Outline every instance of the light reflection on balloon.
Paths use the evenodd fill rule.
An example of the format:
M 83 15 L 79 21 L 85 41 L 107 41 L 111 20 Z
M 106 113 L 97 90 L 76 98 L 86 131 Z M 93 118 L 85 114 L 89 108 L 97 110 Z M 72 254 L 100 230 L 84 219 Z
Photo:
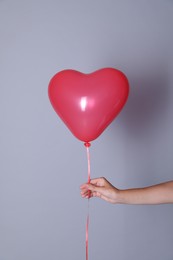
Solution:
M 80 106 L 82 111 L 85 111 L 86 110 L 87 102 L 87 97 L 82 97 L 80 101 Z

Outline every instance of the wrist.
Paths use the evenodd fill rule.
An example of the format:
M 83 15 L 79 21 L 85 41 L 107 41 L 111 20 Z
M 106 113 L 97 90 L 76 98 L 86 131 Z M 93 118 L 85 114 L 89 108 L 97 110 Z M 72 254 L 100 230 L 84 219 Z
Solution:
M 125 196 L 125 194 L 123 190 L 118 190 L 117 188 L 116 192 L 116 196 L 115 203 L 118 204 L 125 204 L 126 203 L 125 198 L 124 194 Z

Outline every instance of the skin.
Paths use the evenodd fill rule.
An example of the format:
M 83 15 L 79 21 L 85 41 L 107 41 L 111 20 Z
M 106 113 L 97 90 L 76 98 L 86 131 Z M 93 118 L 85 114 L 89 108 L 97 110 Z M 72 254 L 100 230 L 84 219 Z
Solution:
M 146 187 L 142 188 L 127 189 L 121 190 L 115 187 L 107 180 L 103 177 L 99 178 L 93 179 L 89 182 L 91 183 L 86 183 L 82 185 L 81 184 L 80 190 L 81 188 L 81 196 L 84 198 L 98 197 L 110 203 L 117 204 L 149 204 L 153 205 L 158 204 L 166 204 L 173 203 L 173 181 L 170 181 L 151 186 Z

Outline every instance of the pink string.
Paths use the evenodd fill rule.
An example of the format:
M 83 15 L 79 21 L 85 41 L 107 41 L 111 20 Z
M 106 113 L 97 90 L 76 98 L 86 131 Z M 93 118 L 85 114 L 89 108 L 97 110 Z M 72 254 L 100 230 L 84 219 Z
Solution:
M 88 260 L 88 243 L 89 239 L 88 237 L 89 221 L 89 205 L 90 191 L 88 191 L 88 212 L 86 226 L 86 260 Z M 84 144 L 87 150 L 87 154 L 88 168 L 88 183 L 90 183 L 90 155 L 89 151 L 90 143 L 88 143 L 88 142 Z
M 89 213 L 88 213 L 86 227 L 86 260 L 88 260 L 88 235 L 89 221 Z

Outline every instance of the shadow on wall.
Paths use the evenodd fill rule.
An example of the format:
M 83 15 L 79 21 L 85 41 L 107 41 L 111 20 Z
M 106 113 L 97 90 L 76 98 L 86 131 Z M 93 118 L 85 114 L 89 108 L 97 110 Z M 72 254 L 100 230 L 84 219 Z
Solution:
M 128 135 L 131 137 L 140 138 L 148 134 L 152 135 L 155 133 L 157 126 L 160 126 L 160 124 L 163 124 L 164 120 L 170 100 L 168 85 L 168 79 L 167 74 L 162 71 L 158 71 L 147 75 L 144 74 L 137 78 L 129 79 L 130 87 L 130 92 L 128 101 L 124 107 L 123 120 L 123 126 L 124 130 L 128 131 Z
M 133 187 L 143 186 L 155 183 L 159 180 L 158 178 L 164 173 L 156 171 L 157 167 L 156 164 L 158 156 L 157 153 L 152 154 L 157 150 L 158 145 L 158 141 L 162 133 L 164 125 L 168 119 L 168 108 L 171 103 L 171 98 L 169 84 L 169 76 L 162 70 L 157 70 L 157 71 L 140 74 L 138 72 L 137 77 L 129 77 L 130 89 L 129 98 L 118 120 L 118 126 L 123 133 L 123 137 L 121 136 L 125 141 L 125 147 L 127 147 L 127 153 L 123 154 L 123 158 L 130 173 L 124 172 L 124 183 Z M 112 129 L 112 138 L 115 133 L 115 127 L 117 130 L 117 123 L 115 118 Z

